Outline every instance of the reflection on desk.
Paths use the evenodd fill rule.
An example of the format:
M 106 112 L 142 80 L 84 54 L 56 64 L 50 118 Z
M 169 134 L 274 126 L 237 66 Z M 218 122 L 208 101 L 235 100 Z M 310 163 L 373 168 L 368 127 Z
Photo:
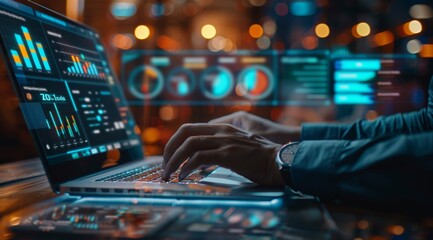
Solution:
M 183 207 L 184 212 L 177 221 L 165 230 L 159 233 L 158 238 L 163 239 L 236 239 L 242 238 L 257 239 L 407 239 L 433 239 L 433 218 L 420 218 L 404 215 L 399 215 L 332 205 L 328 206 L 330 214 L 317 208 L 317 201 L 311 199 L 293 199 L 286 201 L 285 206 L 279 209 L 253 208 L 246 208 L 229 206 L 219 207 L 210 206 L 194 207 Z M 96 206 L 101 198 L 81 198 L 54 194 L 51 190 L 45 175 L 36 177 L 27 178 L 0 185 L 0 239 L 18 239 L 8 230 L 7 226 L 16 224 L 26 216 L 38 210 L 52 208 L 66 204 L 85 204 L 89 206 Z M 153 203 L 144 204 L 140 199 L 125 199 L 129 204 L 141 206 L 153 206 L 159 204 Z M 33 165 L 36 172 L 41 170 L 40 161 L 34 161 Z M 44 235 L 40 239 L 59 239 L 55 237 Z M 65 235 L 61 239 L 77 239 L 73 236 Z M 0 169 L 9 167 L 5 164 Z M 99 235 L 96 239 L 104 238 Z M 117 204 L 123 201 L 117 200 Z M 32 235 L 32 239 L 38 239 Z M 334 218 L 335 224 L 330 217 Z

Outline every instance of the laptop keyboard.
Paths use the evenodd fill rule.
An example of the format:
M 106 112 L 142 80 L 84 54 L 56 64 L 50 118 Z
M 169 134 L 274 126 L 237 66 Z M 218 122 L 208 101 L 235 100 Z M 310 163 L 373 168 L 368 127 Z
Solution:
M 102 178 L 95 181 L 102 182 L 142 182 L 155 183 L 166 182 L 175 183 L 179 182 L 178 178 L 180 173 L 180 169 L 173 173 L 170 179 L 167 181 L 162 180 L 161 176 L 164 170 L 162 168 L 160 164 L 156 164 L 152 165 L 148 165 L 133 169 L 129 170 Z M 186 178 L 181 183 L 194 183 L 198 182 L 202 179 L 208 174 L 216 168 L 211 167 L 204 170 L 197 170 L 193 172 Z

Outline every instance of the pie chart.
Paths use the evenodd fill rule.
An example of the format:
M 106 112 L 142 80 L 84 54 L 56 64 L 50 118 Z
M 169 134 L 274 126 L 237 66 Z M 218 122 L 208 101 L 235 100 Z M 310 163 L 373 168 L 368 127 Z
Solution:
M 238 89 L 241 95 L 252 100 L 259 100 L 267 97 L 272 92 L 274 85 L 274 81 L 273 76 L 270 70 L 263 66 L 250 66 L 242 71 L 239 76 L 238 81 Z
M 176 68 L 169 74 L 168 79 L 168 90 L 174 95 L 179 97 L 183 97 L 188 95 L 194 90 L 195 86 L 195 79 L 194 75 L 190 70 L 183 68 Z
M 207 70 L 202 74 L 201 81 L 201 85 L 203 93 L 206 97 L 210 99 L 215 100 L 221 99 L 229 95 L 233 88 L 234 84 L 233 76 L 228 69 L 223 67 L 218 66 L 216 67 L 212 67 Z
M 128 87 L 131 93 L 135 97 L 139 99 L 146 100 L 151 99 L 157 96 L 162 91 L 164 83 L 163 76 L 161 72 L 157 69 L 151 66 L 144 66 L 133 70 L 128 81 Z

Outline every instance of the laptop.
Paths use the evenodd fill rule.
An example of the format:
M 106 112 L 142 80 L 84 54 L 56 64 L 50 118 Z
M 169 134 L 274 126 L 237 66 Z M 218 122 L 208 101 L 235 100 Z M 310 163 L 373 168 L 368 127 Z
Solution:
M 262 189 L 247 179 L 227 169 L 214 166 L 193 172 L 184 182 L 177 182 L 177 172 L 169 182 L 160 182 L 162 156 L 158 156 L 145 158 L 138 128 L 129 109 L 121 88 L 110 64 L 98 33 L 93 29 L 80 23 L 74 22 L 31 1 L 20 1 L 0 0 L 0 39 L 2 52 L 27 125 L 33 137 L 52 189 L 56 192 L 82 196 L 91 195 L 155 197 L 201 198 L 272 199 L 283 196 L 282 189 Z

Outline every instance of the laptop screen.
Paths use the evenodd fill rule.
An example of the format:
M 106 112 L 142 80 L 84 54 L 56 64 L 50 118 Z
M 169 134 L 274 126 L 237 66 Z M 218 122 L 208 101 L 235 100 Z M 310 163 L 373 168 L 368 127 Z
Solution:
M 115 166 L 142 157 L 143 153 L 139 136 L 135 132 L 136 127 L 121 90 L 107 59 L 102 45 L 96 32 L 88 27 L 74 22 L 32 3 L 21 3 L 16 1 L 0 0 L 0 31 L 3 54 L 9 69 L 25 120 L 36 142 L 48 176 L 53 187 L 57 188 L 60 183 L 95 172 L 101 169 Z

